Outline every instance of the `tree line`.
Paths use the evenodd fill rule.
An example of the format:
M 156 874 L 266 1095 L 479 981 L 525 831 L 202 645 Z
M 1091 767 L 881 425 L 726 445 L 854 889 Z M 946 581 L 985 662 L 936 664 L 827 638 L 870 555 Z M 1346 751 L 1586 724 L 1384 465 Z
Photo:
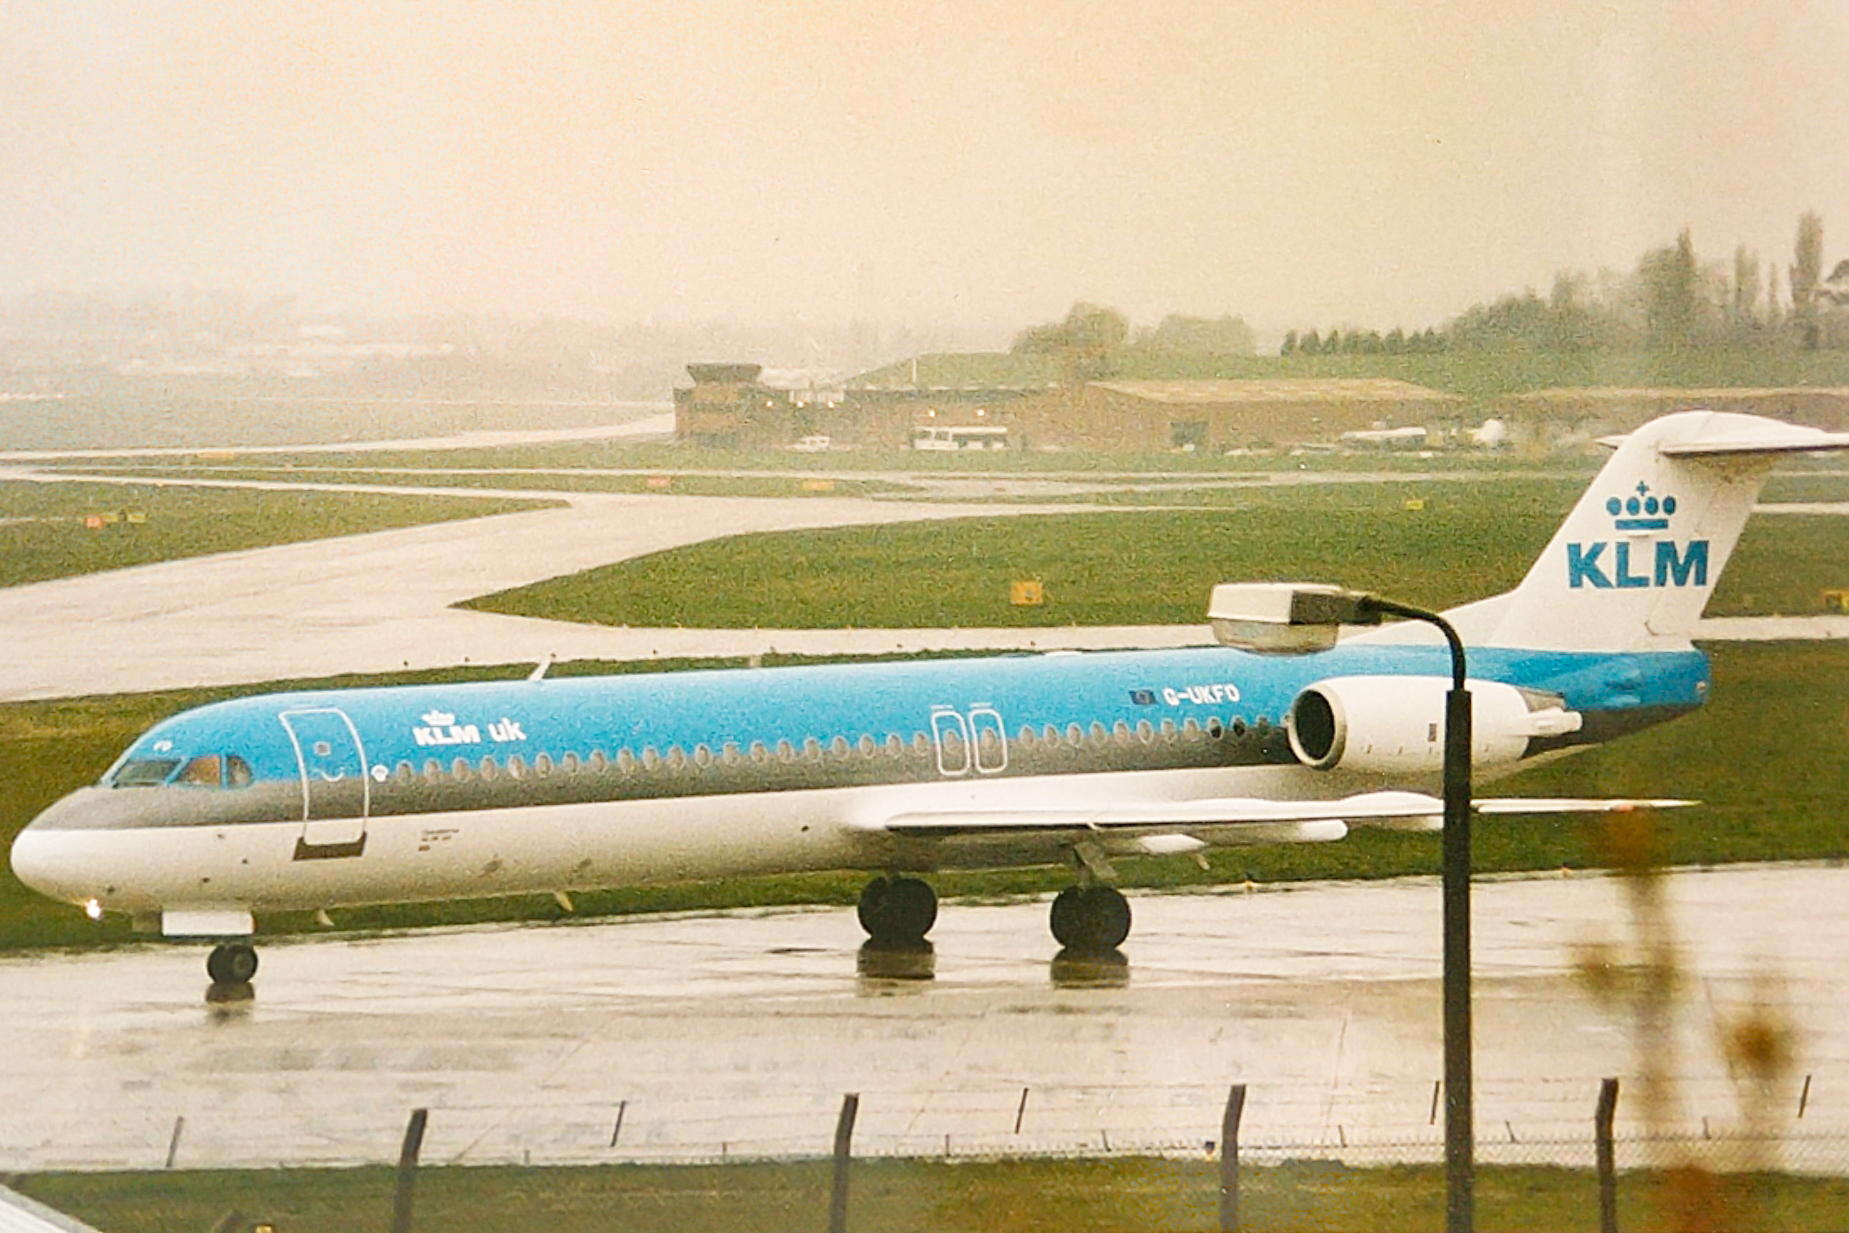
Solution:
M 1560 271 L 1546 297 L 1530 290 L 1474 305 L 1439 328 L 1417 331 L 1344 328 L 1287 332 L 1280 355 L 1413 354 L 1517 348 L 1558 352 L 1676 350 L 1721 346 L 1849 350 L 1849 258 L 1824 275 L 1822 219 L 1807 211 L 1798 220 L 1791 261 L 1781 269 L 1742 243 L 1729 260 L 1705 261 L 1697 254 L 1686 228 L 1670 243 L 1643 253 L 1630 273 Z M 1171 315 L 1154 328 L 1134 331 L 1121 311 L 1081 301 L 1061 321 L 1032 327 L 1017 335 L 1010 350 L 1019 355 L 1058 355 L 1077 376 L 1108 371 L 1125 352 L 1228 356 L 1255 354 L 1254 333 L 1240 317 L 1205 318 Z

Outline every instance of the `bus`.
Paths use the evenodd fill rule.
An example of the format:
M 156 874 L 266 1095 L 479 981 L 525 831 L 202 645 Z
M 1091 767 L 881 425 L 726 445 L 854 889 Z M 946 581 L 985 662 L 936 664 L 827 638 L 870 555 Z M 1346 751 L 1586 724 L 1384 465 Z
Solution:
M 1001 426 L 970 426 L 927 426 L 914 429 L 912 447 L 917 450 L 949 451 L 970 450 L 1002 450 L 1008 447 L 1008 428 Z

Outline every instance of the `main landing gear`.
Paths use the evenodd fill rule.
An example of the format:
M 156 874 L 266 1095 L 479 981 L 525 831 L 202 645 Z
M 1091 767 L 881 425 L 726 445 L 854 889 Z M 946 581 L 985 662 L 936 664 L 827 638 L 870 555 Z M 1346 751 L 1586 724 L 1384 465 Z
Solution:
M 214 986 L 247 986 L 258 969 L 258 957 L 254 947 L 248 943 L 240 941 L 218 944 L 207 958 L 207 972 Z
M 1131 927 L 1131 913 L 1127 900 L 1116 888 L 1104 885 L 1070 886 L 1056 896 L 1050 911 L 1050 926 L 1055 939 L 1067 950 L 1083 952 L 1108 952 L 1116 950 L 1127 938 Z
M 937 911 L 937 898 L 931 887 L 920 879 L 908 877 L 876 878 L 864 888 L 858 903 L 858 919 L 874 944 L 889 945 L 920 944 L 935 922 Z
M 1127 939 L 1132 924 L 1130 906 L 1120 891 L 1106 884 L 1074 885 L 1060 892 L 1050 907 L 1050 930 L 1062 948 L 1079 952 L 1112 952 Z M 867 884 L 858 902 L 858 918 L 873 944 L 880 946 L 913 946 L 923 943 L 937 916 L 937 898 L 930 885 L 914 877 L 880 877 Z

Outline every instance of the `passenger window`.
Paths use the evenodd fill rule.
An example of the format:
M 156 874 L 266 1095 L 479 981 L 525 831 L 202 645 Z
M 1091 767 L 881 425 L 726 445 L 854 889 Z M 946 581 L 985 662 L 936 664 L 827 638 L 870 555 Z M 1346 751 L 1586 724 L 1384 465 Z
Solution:
M 218 787 L 223 785 L 223 770 L 221 757 L 215 754 L 197 757 L 187 764 L 174 782 L 191 786 Z

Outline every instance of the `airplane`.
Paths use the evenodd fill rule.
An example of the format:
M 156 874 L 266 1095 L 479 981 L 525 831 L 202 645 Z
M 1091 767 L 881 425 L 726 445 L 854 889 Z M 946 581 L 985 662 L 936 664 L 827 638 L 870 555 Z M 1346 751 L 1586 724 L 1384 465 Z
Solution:
M 1227 844 L 1339 841 L 1355 826 L 1436 829 L 1450 654 L 1438 631 L 1407 621 L 1356 633 L 1304 654 L 1263 654 L 1230 645 L 574 678 L 279 692 L 206 705 L 166 719 L 137 739 L 99 779 L 49 806 L 15 838 L 10 861 L 21 882 L 91 914 L 128 913 L 140 929 L 216 942 L 206 966 L 214 985 L 246 985 L 256 971 L 256 913 L 545 892 L 557 895 L 620 885 L 798 871 L 868 871 L 857 916 L 874 944 L 922 945 L 938 913 L 926 874 L 951 868 L 1071 865 L 1076 877 L 1051 903 L 1050 928 L 1062 948 L 1110 954 L 1129 937 L 1131 909 L 1114 882 L 1113 856 L 1196 853 Z M 1703 705 L 1711 677 L 1690 637 L 1770 469 L 1785 455 L 1849 448 L 1849 436 L 1734 413 L 1690 410 L 1656 419 L 1626 436 L 1516 589 L 1445 614 L 1467 647 L 1475 772 L 1481 782 L 1678 717 Z M 1475 803 L 1485 815 L 1609 810 L 1674 802 L 1492 799 Z

